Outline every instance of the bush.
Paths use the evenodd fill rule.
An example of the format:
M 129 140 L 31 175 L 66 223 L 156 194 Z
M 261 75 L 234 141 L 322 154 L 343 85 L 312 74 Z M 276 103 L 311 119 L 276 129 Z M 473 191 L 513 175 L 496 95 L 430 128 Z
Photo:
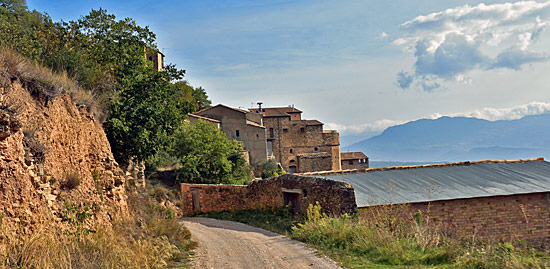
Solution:
M 282 166 L 278 163 L 277 163 L 275 159 L 268 159 L 260 164 L 262 178 L 264 178 L 275 177 L 286 173 L 282 168 Z
M 236 141 L 231 141 L 215 126 L 200 119 L 195 125 L 185 125 L 176 136 L 175 141 L 175 151 L 181 162 L 182 167 L 179 171 L 178 180 L 185 182 L 203 183 L 214 184 L 245 184 L 249 182 L 252 176 L 250 170 L 240 152 L 243 148 L 242 142 Z
M 70 189 L 74 189 L 80 185 L 81 181 L 80 177 L 77 171 L 71 171 L 65 173 L 64 178 L 65 179 L 62 184 L 62 188 L 72 190 Z

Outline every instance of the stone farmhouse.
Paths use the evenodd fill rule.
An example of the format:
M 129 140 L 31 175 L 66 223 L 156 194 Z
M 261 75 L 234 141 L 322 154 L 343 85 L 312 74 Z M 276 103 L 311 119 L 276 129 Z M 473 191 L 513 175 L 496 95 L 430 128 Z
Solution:
M 226 135 L 229 139 L 243 142 L 245 150 L 249 153 L 244 154 L 249 156 L 249 160 L 247 160 L 256 171 L 260 163 L 267 160 L 267 153 L 266 134 L 265 127 L 261 125 L 261 119 L 260 115 L 252 113 L 248 111 L 230 107 L 220 104 L 198 111 L 188 117 L 192 124 L 200 119 L 216 124 Z
M 273 107 L 271 108 L 253 108 L 248 110 L 254 113 L 261 116 L 267 131 L 267 142 L 268 148 L 275 158 L 282 166 L 284 170 L 290 173 L 299 173 L 315 171 L 341 170 L 340 157 L 340 151 L 339 134 L 333 130 L 323 130 L 323 123 L 317 120 L 305 120 L 301 119 L 301 111 L 293 107 Z
M 343 170 L 356 169 L 369 168 L 369 160 L 367 156 L 362 152 L 341 152 L 341 169 Z

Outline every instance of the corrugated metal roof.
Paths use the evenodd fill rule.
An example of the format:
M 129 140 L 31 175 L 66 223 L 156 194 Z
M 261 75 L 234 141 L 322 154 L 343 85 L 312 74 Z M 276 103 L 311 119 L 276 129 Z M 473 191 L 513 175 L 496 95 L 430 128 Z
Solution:
M 319 177 L 347 182 L 354 187 L 357 206 L 361 207 L 393 203 L 397 204 L 481 197 L 544 192 L 550 192 L 550 162 L 538 160 L 536 161 L 501 162 L 482 162 L 457 165 L 439 166 L 396 169 L 380 169 L 355 173 L 323 174 L 309 175 L 315 177 Z

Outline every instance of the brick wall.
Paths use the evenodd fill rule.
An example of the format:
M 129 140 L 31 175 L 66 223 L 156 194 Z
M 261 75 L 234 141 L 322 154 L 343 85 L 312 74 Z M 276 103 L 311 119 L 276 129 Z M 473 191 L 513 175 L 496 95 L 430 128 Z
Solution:
M 333 214 L 351 213 L 356 211 L 356 206 L 353 186 L 348 183 L 317 178 L 303 177 L 286 174 L 278 177 L 255 181 L 247 186 L 225 185 L 185 184 L 181 184 L 182 197 L 181 206 L 184 216 L 188 216 L 201 213 L 250 209 L 268 206 L 278 208 L 284 206 L 285 196 L 296 198 L 293 202 L 297 213 L 302 214 L 306 212 L 308 205 L 318 202 L 326 213 Z
M 535 193 L 531 194 L 522 194 L 506 196 L 498 196 L 440 201 L 425 203 L 414 203 L 409 205 L 403 217 L 412 219 L 414 212 L 421 210 L 425 217 L 429 216 L 430 220 L 441 226 L 443 230 L 455 236 L 471 238 L 475 234 L 474 236 L 492 240 L 497 238 L 512 239 L 537 239 L 550 237 L 550 205 L 547 193 Z M 368 207 L 361 211 L 362 217 L 370 218 L 378 207 Z

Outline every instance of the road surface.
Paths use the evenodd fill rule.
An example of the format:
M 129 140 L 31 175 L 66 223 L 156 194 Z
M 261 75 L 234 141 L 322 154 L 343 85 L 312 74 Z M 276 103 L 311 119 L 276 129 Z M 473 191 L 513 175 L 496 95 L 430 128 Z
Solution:
M 194 268 L 239 268 L 290 268 L 294 269 L 301 268 L 340 268 L 336 263 L 325 256 L 318 254 L 312 249 L 300 242 L 295 241 L 281 235 L 240 223 L 206 218 L 185 218 L 183 221 L 186 227 L 191 231 L 193 238 L 199 245 L 192 260 Z

